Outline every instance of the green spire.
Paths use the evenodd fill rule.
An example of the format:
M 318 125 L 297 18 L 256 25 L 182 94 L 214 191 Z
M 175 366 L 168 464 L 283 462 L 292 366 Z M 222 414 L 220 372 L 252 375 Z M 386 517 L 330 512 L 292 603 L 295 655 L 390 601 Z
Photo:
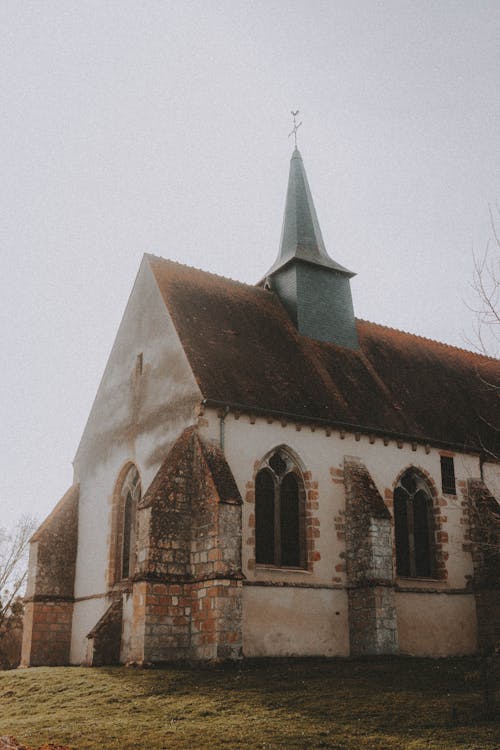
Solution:
M 355 274 L 339 264 L 327 254 L 300 152 L 295 148 L 291 160 L 283 224 L 278 258 L 266 275 L 268 285 L 278 296 L 300 334 L 318 340 L 354 349 L 359 347 L 349 279 Z
M 329 257 L 323 239 L 302 159 L 299 149 L 295 148 L 291 158 L 288 185 L 279 254 L 277 259 L 267 274 L 270 275 L 287 264 L 294 258 L 338 271 L 352 278 L 355 274 L 339 264 Z

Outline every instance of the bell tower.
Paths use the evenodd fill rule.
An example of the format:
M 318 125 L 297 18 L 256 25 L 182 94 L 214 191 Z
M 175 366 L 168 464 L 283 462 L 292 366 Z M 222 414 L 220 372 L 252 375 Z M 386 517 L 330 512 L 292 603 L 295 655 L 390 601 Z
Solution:
M 296 145 L 291 158 L 285 209 L 278 257 L 266 276 L 266 283 L 277 293 L 299 333 L 318 340 L 333 343 L 353 349 L 359 348 L 349 279 L 356 275 L 333 260 L 327 253 L 315 209 L 301 154 Z

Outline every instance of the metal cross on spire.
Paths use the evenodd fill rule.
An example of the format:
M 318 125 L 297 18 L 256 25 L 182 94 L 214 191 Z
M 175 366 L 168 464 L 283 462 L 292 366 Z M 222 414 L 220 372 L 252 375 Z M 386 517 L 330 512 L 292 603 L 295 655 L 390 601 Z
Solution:
M 296 119 L 297 115 L 299 114 L 299 110 L 295 111 L 291 111 L 292 117 L 293 115 L 294 126 L 288 137 L 294 135 L 295 147 L 297 150 L 297 133 L 298 129 L 302 124 L 302 120 L 301 122 L 297 124 Z

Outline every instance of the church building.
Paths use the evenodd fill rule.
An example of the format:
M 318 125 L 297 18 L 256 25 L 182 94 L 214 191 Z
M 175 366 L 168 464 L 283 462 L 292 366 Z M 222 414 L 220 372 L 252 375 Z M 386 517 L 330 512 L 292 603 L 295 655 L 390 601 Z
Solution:
M 491 649 L 500 637 L 500 439 L 492 424 L 498 423 L 500 374 L 498 360 L 355 318 L 350 286 L 353 273 L 331 257 L 325 247 L 301 156 L 296 147 L 292 155 L 279 256 L 257 286 L 248 285 L 151 255 L 144 256 L 74 461 L 74 482 L 31 539 L 22 658 L 23 665 L 105 664 L 238 659 L 242 657 L 338 656 L 388 654 L 451 656 Z

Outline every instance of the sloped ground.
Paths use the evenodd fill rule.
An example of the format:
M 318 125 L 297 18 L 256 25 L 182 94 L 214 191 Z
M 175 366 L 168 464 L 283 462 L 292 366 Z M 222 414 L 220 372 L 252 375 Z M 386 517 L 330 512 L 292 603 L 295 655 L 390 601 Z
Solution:
M 172 667 L 159 670 L 56 668 L 41 668 L 0 673 L 0 735 L 16 737 L 19 744 L 44 750 L 44 744 L 67 745 L 78 750 L 142 750 L 243 748 L 272 750 L 276 748 L 328 748 L 338 750 L 499 750 L 500 728 L 498 721 L 482 718 L 480 670 L 476 659 L 428 660 L 402 659 L 344 660 L 255 661 L 237 665 L 206 668 Z
M 18 742 L 14 737 L 4 736 L 0 736 L 0 750 L 32 750 L 32 749 L 23 744 Z M 50 743 L 39 747 L 38 750 L 69 750 L 67 746 L 63 746 L 57 745 Z

